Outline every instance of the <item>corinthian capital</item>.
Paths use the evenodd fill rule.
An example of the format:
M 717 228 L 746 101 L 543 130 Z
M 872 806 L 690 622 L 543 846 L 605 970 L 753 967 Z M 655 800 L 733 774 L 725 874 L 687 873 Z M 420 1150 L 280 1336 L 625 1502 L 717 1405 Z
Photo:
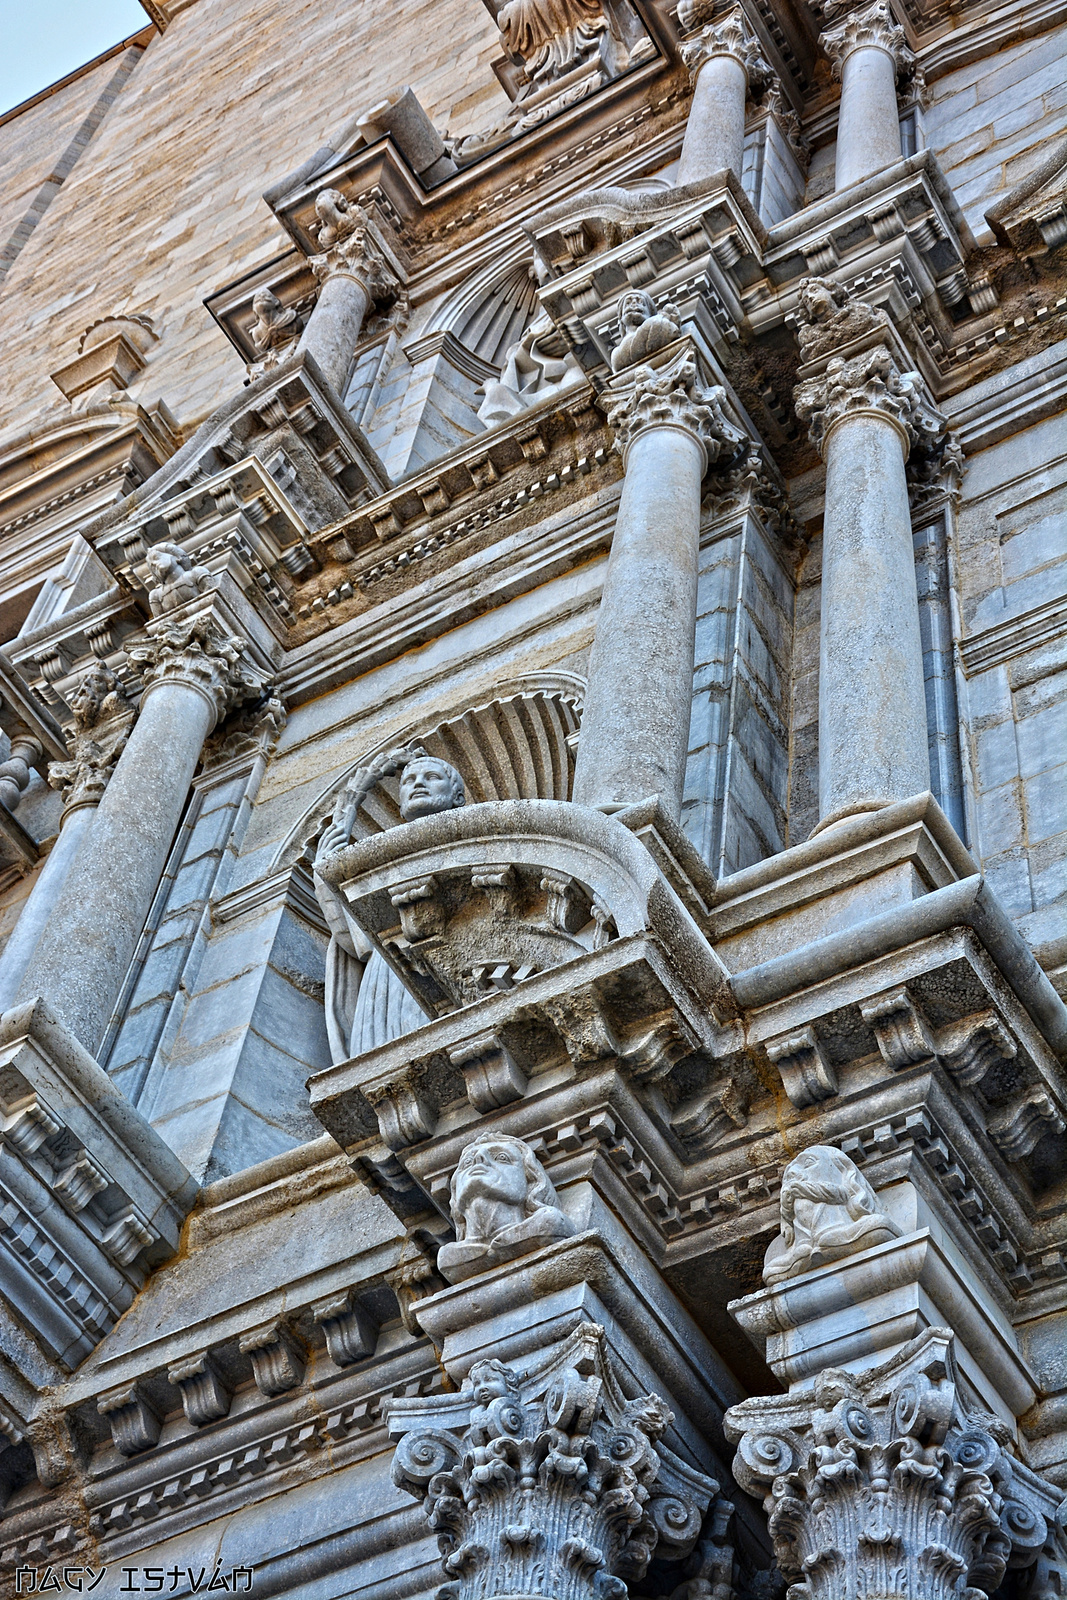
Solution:
M 915 58 L 906 45 L 904 31 L 897 23 L 886 0 L 875 0 L 875 3 L 852 13 L 822 33 L 819 42 L 831 62 L 835 75 L 840 77 L 844 61 L 855 50 L 865 48 L 879 48 L 893 57 L 898 73 L 913 69 Z
M 373 234 L 369 216 L 361 206 L 347 200 L 338 190 L 328 189 L 321 192 L 316 199 L 316 211 L 319 221 L 314 227 L 321 251 L 310 258 L 310 265 L 320 284 L 337 273 L 358 279 L 372 302 L 394 298 L 398 287 L 397 278 L 387 264 Z
M 762 55 L 759 42 L 740 5 L 681 45 L 681 55 L 694 83 L 700 71 L 707 62 L 717 57 L 727 56 L 737 61 L 745 70 L 750 89 L 769 82 L 774 74 Z
M 201 693 L 213 705 L 217 722 L 236 706 L 263 693 L 267 684 L 265 676 L 250 660 L 245 639 L 229 633 L 209 610 L 189 616 L 162 619 L 149 625 L 147 640 L 130 648 L 128 658 L 141 672 L 145 692 L 163 682 L 181 682 Z
M 831 357 L 823 374 L 806 380 L 797 387 L 794 395 L 797 417 L 808 424 L 810 441 L 824 454 L 830 432 L 841 419 L 849 415 L 877 413 L 893 423 L 903 435 L 908 452 L 913 448 L 928 455 L 945 435 L 946 421 L 927 395 L 919 373 L 899 371 L 887 346 L 878 343 L 852 358 Z
M 657 368 L 643 365 L 631 368 L 609 388 L 603 402 L 614 437 L 615 447 L 625 459 L 636 436 L 650 429 L 669 427 L 689 432 L 702 447 L 708 466 L 724 458 L 734 458 L 745 442 L 745 435 L 730 423 L 725 414 L 726 392 L 720 385 L 707 387 L 701 384 L 692 348 L 686 344 L 668 364 Z
M 1063 1491 L 1039 1478 L 1008 1451 L 1012 1431 L 991 1414 L 967 1411 L 961 1399 L 949 1330 L 931 1327 L 883 1365 L 858 1376 L 829 1368 L 810 1390 L 748 1400 L 730 1409 L 724 1418 L 727 1437 L 739 1445 L 733 1471 L 743 1489 L 763 1499 L 780 1571 L 810 1600 L 893 1594 L 903 1600 L 957 1600 L 964 1592 L 976 1600 L 997 1590 L 1008 1568 L 1037 1568 L 1032 1593 L 1060 1593 L 1067 1550 L 1057 1512 Z
M 128 737 L 135 713 L 114 673 L 102 662 L 94 665 L 86 675 L 71 702 L 75 725 L 68 735 L 69 757 L 67 761 L 50 763 L 47 780 L 51 787 L 62 790 L 65 811 L 98 804 Z

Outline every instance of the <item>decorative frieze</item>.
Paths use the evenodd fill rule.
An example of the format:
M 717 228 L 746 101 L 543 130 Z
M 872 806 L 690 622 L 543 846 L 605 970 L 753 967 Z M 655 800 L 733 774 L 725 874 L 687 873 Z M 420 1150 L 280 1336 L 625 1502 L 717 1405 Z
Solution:
M 930 1328 L 884 1364 L 857 1375 L 828 1367 L 807 1390 L 743 1401 L 725 1414 L 726 1435 L 738 1446 L 733 1473 L 743 1488 L 764 1501 L 779 1569 L 809 1600 L 854 1600 L 855 1595 L 906 1600 L 953 1600 L 961 1594 L 993 1595 L 1010 1568 L 1036 1567 L 1041 1593 L 1055 1594 L 1067 1578 L 1067 1550 L 1058 1513 L 1063 1491 L 1039 1478 L 1011 1453 L 1012 1432 L 1001 1419 L 966 1407 L 955 1365 L 952 1334 L 945 1328 Z
M 430 1527 L 437 1535 L 446 1580 L 437 1600 L 475 1600 L 488 1595 L 521 1595 L 530 1600 L 626 1600 L 628 1584 L 640 1582 L 654 1552 L 682 1556 L 696 1543 L 704 1512 L 719 1487 L 666 1449 L 661 1438 L 675 1419 L 663 1400 L 650 1394 L 626 1401 L 612 1370 L 601 1326 L 584 1321 L 537 1369 L 520 1374 L 494 1358 L 474 1364 L 458 1396 L 442 1396 L 437 1403 L 396 1401 L 388 1409 L 390 1434 L 399 1440 L 393 1466 L 394 1482 L 422 1501 Z

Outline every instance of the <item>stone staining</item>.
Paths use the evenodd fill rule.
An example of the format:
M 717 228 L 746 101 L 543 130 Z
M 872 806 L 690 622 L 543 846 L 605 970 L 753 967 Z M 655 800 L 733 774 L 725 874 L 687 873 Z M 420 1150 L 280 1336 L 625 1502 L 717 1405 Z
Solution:
M 575 1233 L 574 1224 L 558 1207 L 553 1186 L 527 1144 L 518 1138 L 486 1132 L 466 1146 L 451 1181 L 450 1198 L 452 1216 L 456 1229 L 456 1242 L 444 1245 L 438 1253 L 437 1267 L 449 1282 L 460 1282 L 503 1261 L 509 1260 Z
M 900 1230 L 879 1206 L 873 1189 L 848 1156 L 829 1146 L 813 1146 L 790 1162 L 783 1173 L 781 1195 L 781 1232 L 768 1247 L 762 1275 L 767 1286 L 773 1285 L 898 1236 Z

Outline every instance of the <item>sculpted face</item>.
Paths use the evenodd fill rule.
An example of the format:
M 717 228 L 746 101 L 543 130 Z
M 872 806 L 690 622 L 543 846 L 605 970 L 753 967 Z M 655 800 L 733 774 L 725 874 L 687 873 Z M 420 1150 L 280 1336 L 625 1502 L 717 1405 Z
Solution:
M 406 821 L 448 810 L 462 802 L 462 789 L 457 801 L 457 776 L 447 763 L 430 757 L 414 759 L 406 764 L 400 777 L 399 800 L 402 818 Z
M 649 296 L 637 290 L 622 297 L 619 311 L 620 325 L 623 332 L 633 331 L 655 314 L 655 307 Z
M 455 1180 L 455 1207 L 463 1211 L 474 1199 L 484 1199 L 514 1205 L 525 1204 L 529 1188 L 529 1181 L 520 1152 L 505 1142 L 488 1141 L 469 1147 L 462 1158 Z
M 516 1390 L 514 1375 L 498 1361 L 492 1360 L 474 1364 L 469 1373 L 475 1404 L 487 1407 L 492 1401 L 505 1397 Z

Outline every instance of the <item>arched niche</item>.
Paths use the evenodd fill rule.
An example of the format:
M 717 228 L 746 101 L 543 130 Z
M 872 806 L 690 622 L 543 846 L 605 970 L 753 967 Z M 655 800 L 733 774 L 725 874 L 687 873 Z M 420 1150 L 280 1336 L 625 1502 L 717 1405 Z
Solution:
M 534 273 L 532 253 L 506 259 L 504 263 L 497 261 L 473 274 L 448 297 L 433 320 L 436 330 L 450 332 L 467 349 L 499 370 L 503 365 L 507 350 L 520 339 L 536 313 L 538 283 Z
M 546 673 L 521 677 L 502 687 L 495 699 L 431 724 L 418 722 L 367 749 L 321 795 L 290 832 L 275 858 L 272 871 L 313 860 L 317 841 L 332 812 L 338 794 L 353 772 L 384 751 L 419 742 L 429 754 L 449 761 L 462 774 L 469 803 L 509 799 L 569 799 L 584 690 L 584 680 L 566 673 Z M 385 780 L 367 799 L 356 819 L 356 837 L 365 837 L 400 823 L 396 777 Z

